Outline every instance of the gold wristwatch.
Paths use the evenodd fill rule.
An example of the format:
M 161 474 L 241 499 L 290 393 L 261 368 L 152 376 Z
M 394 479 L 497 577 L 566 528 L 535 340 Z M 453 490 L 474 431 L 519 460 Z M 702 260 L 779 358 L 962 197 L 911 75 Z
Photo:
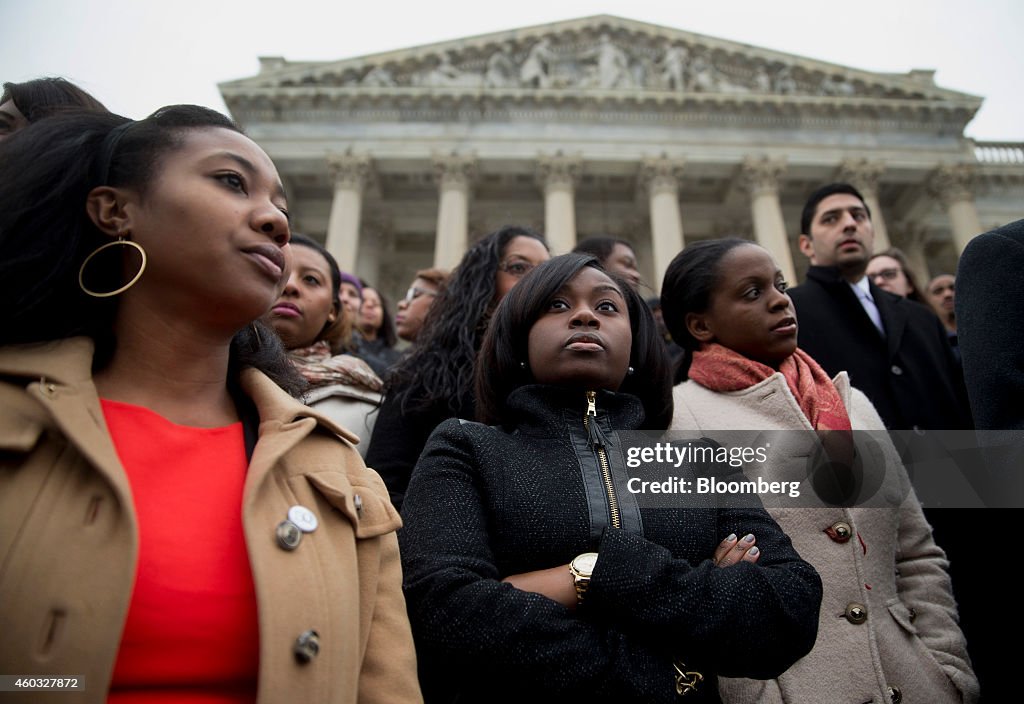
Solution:
M 573 559 L 569 566 L 570 572 L 573 576 L 578 605 L 582 603 L 585 594 L 589 586 L 591 577 L 598 558 L 598 553 L 588 552 L 579 555 Z

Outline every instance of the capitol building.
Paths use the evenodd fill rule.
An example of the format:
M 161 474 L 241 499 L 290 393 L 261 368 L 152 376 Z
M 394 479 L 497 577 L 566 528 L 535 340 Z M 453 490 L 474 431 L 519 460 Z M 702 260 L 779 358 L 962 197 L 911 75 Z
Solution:
M 607 234 L 633 243 L 645 279 L 656 292 L 669 261 L 687 242 L 729 235 L 749 237 L 769 249 L 792 282 L 799 282 L 807 265 L 796 246 L 802 202 L 815 187 L 834 180 L 850 181 L 862 191 L 874 215 L 877 252 L 893 244 L 906 252 L 920 279 L 955 268 L 958 254 L 973 235 L 1024 216 L 1024 143 L 975 142 L 963 133 L 983 98 L 936 86 L 933 71 L 916 70 L 903 74 L 877 73 L 605 14 L 335 61 L 301 62 L 262 56 L 259 74 L 219 85 L 232 117 L 275 159 L 288 193 L 295 229 L 324 241 L 341 264 L 392 295 L 404 290 L 417 268 L 453 267 L 473 239 L 505 224 L 526 224 L 545 233 L 554 254 L 569 252 L 579 238 Z

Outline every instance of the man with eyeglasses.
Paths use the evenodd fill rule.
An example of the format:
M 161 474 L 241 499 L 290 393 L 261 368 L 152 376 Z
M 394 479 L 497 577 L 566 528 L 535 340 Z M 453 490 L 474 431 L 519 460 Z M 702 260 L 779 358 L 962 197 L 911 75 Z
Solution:
M 417 338 L 432 304 L 448 277 L 448 272 L 440 269 L 425 269 L 416 272 L 414 279 L 404 298 L 398 302 L 395 320 L 396 330 L 399 337 L 407 342 L 414 343 Z
M 868 396 L 890 429 L 961 429 L 971 427 L 964 386 L 942 324 L 928 307 L 879 288 L 865 275 L 875 242 L 870 210 L 859 192 L 850 184 L 836 183 L 818 189 L 807 201 L 801 219 L 800 249 L 811 262 L 805 283 L 790 290 L 799 321 L 798 346 L 816 359 L 831 377 L 846 370 L 852 384 Z

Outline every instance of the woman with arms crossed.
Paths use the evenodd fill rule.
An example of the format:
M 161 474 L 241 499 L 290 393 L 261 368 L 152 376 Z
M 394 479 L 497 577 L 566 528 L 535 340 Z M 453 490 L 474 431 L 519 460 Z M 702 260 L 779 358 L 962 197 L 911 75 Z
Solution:
M 479 416 L 487 425 L 452 419 L 436 428 L 413 474 L 403 510 L 406 525 L 401 535 L 410 616 L 423 662 L 424 688 L 429 701 L 443 701 L 460 692 L 464 701 L 564 702 L 567 695 L 586 702 L 626 702 L 717 701 L 714 673 L 773 678 L 808 650 L 814 638 L 821 585 L 813 569 L 799 559 L 786 537 L 760 507 L 719 508 L 708 499 L 651 509 L 629 491 L 625 454 L 641 428 L 663 430 L 671 417 L 671 385 L 663 344 L 643 300 L 623 280 L 604 273 L 593 256 L 569 254 L 536 267 L 501 303 L 487 332 L 475 374 Z M 694 473 L 687 464 L 677 472 Z

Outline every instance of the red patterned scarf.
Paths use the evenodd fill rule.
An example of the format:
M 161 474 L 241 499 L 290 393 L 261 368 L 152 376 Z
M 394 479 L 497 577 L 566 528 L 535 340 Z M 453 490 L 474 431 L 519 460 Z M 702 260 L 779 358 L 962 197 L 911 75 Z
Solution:
M 308 347 L 289 350 L 289 357 L 296 368 L 303 375 L 313 388 L 339 383 L 351 385 L 377 392 L 382 390 L 382 381 L 364 361 L 351 355 L 332 355 L 329 344 L 325 341 L 319 341 Z
M 811 357 L 798 348 L 794 354 L 783 361 L 778 371 L 782 373 L 787 384 L 813 428 L 817 430 L 851 430 L 851 422 L 838 391 L 823 369 Z M 768 366 L 748 358 L 717 343 L 703 344 L 694 354 L 688 377 L 711 391 L 726 392 L 746 389 L 772 376 L 776 371 Z

